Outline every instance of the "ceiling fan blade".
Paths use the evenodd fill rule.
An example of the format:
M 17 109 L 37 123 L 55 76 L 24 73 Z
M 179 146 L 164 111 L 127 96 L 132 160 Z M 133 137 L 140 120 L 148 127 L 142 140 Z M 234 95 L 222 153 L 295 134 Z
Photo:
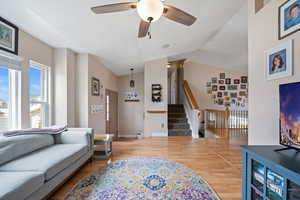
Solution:
M 99 14 L 109 13 L 116 12 L 125 11 L 129 10 L 136 9 L 137 5 L 137 3 L 135 2 L 125 2 L 127 3 L 122 3 L 112 4 L 100 6 L 92 7 L 91 9 L 94 13 Z
M 142 19 L 140 23 L 138 37 L 141 38 L 145 37 L 145 35 L 146 37 L 149 30 L 150 24 L 150 23 L 143 20 Z
M 164 16 L 169 19 L 174 21 L 185 25 L 190 26 L 197 20 L 197 18 L 175 7 L 169 5 L 165 5 L 164 8 L 163 16 Z

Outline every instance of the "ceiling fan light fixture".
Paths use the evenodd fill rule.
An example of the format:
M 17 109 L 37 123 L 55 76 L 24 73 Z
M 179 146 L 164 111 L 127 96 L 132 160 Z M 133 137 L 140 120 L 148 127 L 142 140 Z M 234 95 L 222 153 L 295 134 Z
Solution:
M 150 22 L 157 21 L 162 15 L 164 10 L 164 6 L 161 0 L 140 0 L 137 4 L 137 9 L 138 13 L 143 20 L 147 22 L 152 21 Z

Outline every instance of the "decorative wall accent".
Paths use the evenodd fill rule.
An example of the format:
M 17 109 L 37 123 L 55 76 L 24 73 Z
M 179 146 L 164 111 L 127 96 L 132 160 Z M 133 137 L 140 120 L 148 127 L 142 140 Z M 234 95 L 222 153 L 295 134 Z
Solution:
M 282 39 L 300 30 L 300 0 L 289 0 L 280 6 L 279 11 L 279 39 Z
M 248 102 L 248 78 L 247 76 L 243 76 L 239 79 L 235 79 L 228 77 L 226 77 L 226 73 L 220 73 L 219 77 L 221 78 L 219 79 L 215 77 L 211 78 L 211 82 L 207 82 L 206 87 L 207 85 L 207 94 L 211 96 L 212 99 L 215 104 L 222 105 L 226 107 L 234 106 L 241 107 L 245 107 Z
M 15 25 L 0 17 L 0 49 L 14 54 L 18 55 L 18 43 L 19 29 Z
M 157 103 L 162 101 L 162 92 L 161 94 L 162 89 L 161 84 L 152 84 L 152 102 L 156 102 Z
M 92 96 L 100 96 L 100 91 L 101 87 L 100 84 L 100 80 L 94 77 L 92 77 L 91 84 L 91 90 Z

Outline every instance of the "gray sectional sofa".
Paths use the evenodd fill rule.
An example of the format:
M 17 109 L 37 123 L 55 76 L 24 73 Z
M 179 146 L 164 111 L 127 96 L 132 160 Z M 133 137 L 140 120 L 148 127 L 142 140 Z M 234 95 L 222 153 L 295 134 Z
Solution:
M 93 129 L 74 128 L 55 136 L 45 134 L 8 137 L 0 136 L 0 200 L 39 200 L 44 198 L 47 196 L 87 161 L 90 159 L 93 154 L 94 149 L 93 144 Z

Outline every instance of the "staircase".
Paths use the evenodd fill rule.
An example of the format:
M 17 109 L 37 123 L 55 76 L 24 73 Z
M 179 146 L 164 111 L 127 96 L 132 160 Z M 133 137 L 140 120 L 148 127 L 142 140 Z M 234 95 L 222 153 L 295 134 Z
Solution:
M 168 135 L 171 136 L 191 136 L 192 131 L 191 130 L 187 120 L 186 114 L 184 108 L 182 104 L 169 104 L 168 107 Z

